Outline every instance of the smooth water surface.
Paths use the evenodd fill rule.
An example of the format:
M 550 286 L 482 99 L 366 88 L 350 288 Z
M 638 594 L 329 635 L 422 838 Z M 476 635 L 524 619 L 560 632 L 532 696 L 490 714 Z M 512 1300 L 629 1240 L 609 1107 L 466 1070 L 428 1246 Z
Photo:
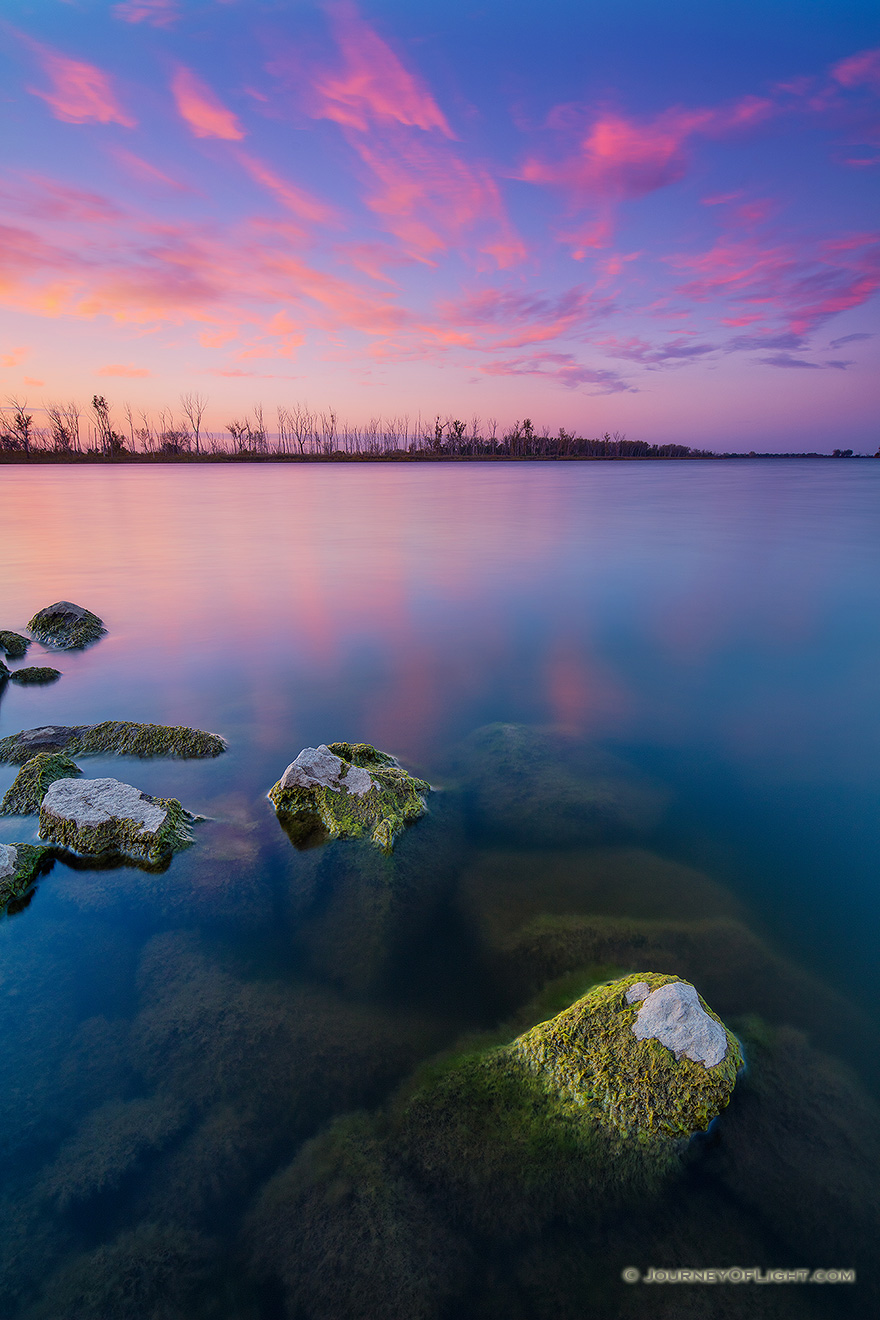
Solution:
M 55 659 L 64 676 L 49 688 L 7 686 L 0 699 L 0 736 L 33 726 L 131 718 L 222 732 L 230 750 L 214 762 L 84 760 L 86 775 L 113 775 L 209 817 L 163 874 L 58 863 L 20 910 L 0 921 L 3 1171 L 0 1315 L 17 1317 L 488 1317 L 869 1314 L 868 1285 L 628 1288 L 622 1266 L 853 1267 L 878 1225 L 876 933 L 880 828 L 880 462 L 741 462 L 2 470 L 0 627 L 22 630 L 37 608 L 67 598 L 96 611 L 109 629 L 97 646 Z M 590 982 L 589 968 L 638 972 L 637 948 L 694 982 L 745 1041 L 782 1028 L 762 1073 L 757 1061 L 659 1209 L 599 1207 L 588 1229 L 554 1221 L 515 1241 L 473 1232 L 435 1189 L 418 1263 L 455 1237 L 456 1267 L 405 1265 L 406 1288 L 352 1267 L 387 1237 L 315 1209 L 315 1196 L 270 1179 L 293 1162 L 320 1188 L 323 1164 L 304 1144 L 337 1114 L 378 1110 L 418 1064 L 474 1030 L 515 1034 L 543 1014 L 525 1007 L 550 979 L 568 976 L 553 1002 L 560 1008 Z M 295 851 L 264 795 L 301 748 L 340 739 L 371 742 L 438 786 L 429 816 L 406 834 L 384 876 L 365 842 Z M 496 721 L 543 730 L 575 768 L 599 747 L 653 805 L 644 818 L 588 839 L 513 827 L 479 807 L 481 768 L 468 735 Z M 549 917 L 605 923 L 576 956 L 521 941 L 528 922 Z M 36 819 L 0 816 L 0 843 L 36 840 Z M 35 643 L 23 664 L 53 663 Z M 16 771 L 0 764 L 0 794 Z

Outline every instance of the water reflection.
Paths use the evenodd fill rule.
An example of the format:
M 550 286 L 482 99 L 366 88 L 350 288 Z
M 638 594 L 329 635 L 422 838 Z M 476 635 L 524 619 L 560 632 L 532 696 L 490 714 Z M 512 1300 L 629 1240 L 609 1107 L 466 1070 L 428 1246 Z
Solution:
M 2 731 L 118 718 L 195 725 L 227 736 L 231 750 L 211 763 L 82 758 L 87 776 L 112 775 L 206 815 L 195 845 L 162 873 L 57 862 L 26 905 L 0 922 L 0 1136 L 3 1158 L 0 1312 L 12 1320 L 130 1317 L 505 1318 L 869 1314 L 874 1301 L 863 1289 L 629 1290 L 619 1279 L 624 1265 L 868 1265 L 880 1225 L 876 1007 L 867 994 L 878 855 L 875 669 L 880 630 L 878 479 L 863 467 L 672 465 L 592 468 L 5 471 L 0 503 L 9 565 L 0 627 L 16 627 L 55 598 L 79 600 L 104 618 L 110 634 L 88 652 L 66 654 L 57 685 L 3 694 Z M 540 1222 L 522 1218 L 529 1164 L 513 1161 L 483 1188 L 499 1228 L 474 1228 L 464 1187 L 408 1157 L 397 1115 L 438 1050 L 465 1055 L 560 1011 L 597 979 L 650 969 L 690 979 L 745 1043 L 748 1068 L 728 1109 L 654 1198 L 560 1200 Z M 429 816 L 402 835 L 390 860 L 356 840 L 298 852 L 284 834 L 264 794 L 301 747 L 338 738 L 370 740 L 437 785 Z M 0 818 L 0 842 L 35 840 L 34 817 Z M 17 768 L 0 766 L 0 794 Z

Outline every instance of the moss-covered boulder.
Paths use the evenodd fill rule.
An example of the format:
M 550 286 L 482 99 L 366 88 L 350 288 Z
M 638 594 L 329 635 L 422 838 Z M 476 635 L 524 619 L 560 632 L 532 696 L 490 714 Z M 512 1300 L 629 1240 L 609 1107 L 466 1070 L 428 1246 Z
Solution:
M 0 910 L 10 902 L 23 896 L 41 873 L 47 869 L 51 863 L 52 856 L 50 848 L 26 844 L 0 844 Z
M 343 838 L 369 837 L 373 843 L 387 853 L 391 851 L 396 837 L 406 825 L 422 816 L 427 809 L 424 796 L 431 788 L 426 781 L 415 778 L 402 769 L 394 757 L 369 745 L 339 742 L 302 750 L 268 794 L 294 843 L 307 843 L 316 837 Z
M 9 676 L 12 681 L 26 685 L 36 685 L 52 683 L 61 677 L 61 672 L 52 667 L 38 666 L 36 667 L 26 667 L 9 672 Z
M 472 823 L 478 834 L 527 846 L 557 847 L 622 839 L 655 823 L 661 796 L 620 759 L 553 731 L 519 724 L 499 723 L 478 728 L 460 745 L 450 768 L 469 796 Z
M 60 779 L 74 779 L 83 773 L 72 759 L 63 754 L 39 753 L 23 765 L 10 789 L 6 793 L 0 806 L 0 814 L 31 815 L 39 812 L 41 802 L 51 784 Z
M 84 856 L 122 856 L 140 863 L 160 863 L 176 851 L 193 842 L 189 825 L 194 819 L 176 799 L 157 798 L 112 778 L 82 779 L 57 779 L 44 795 L 40 810 L 40 837 Z
M 10 630 L 0 630 L 0 651 L 4 651 L 9 658 L 17 659 L 24 656 L 30 643 L 30 639 Z
M 107 630 L 99 617 L 83 607 L 66 601 L 60 601 L 37 612 L 28 624 L 28 628 L 34 638 L 46 645 L 59 649 L 81 649 L 103 636 Z
M 0 660 L 0 687 L 6 683 L 10 676 L 10 671 L 6 665 Z
M 625 1137 L 633 1133 L 642 1139 L 687 1137 L 706 1128 L 728 1102 L 743 1060 L 736 1040 L 689 983 L 661 973 L 637 973 L 596 988 L 549 1022 L 541 1023 L 517 1039 L 510 1049 L 540 1079 L 566 1101 L 588 1112 L 595 1121 Z
M 691 1135 L 704 1129 L 727 1104 L 742 1060 L 736 1041 L 689 985 L 657 973 L 639 973 L 596 987 L 556 1017 L 531 1029 L 508 1045 L 479 1050 L 427 1066 L 395 1104 L 392 1139 L 419 1181 L 427 1185 L 479 1232 L 503 1240 L 535 1232 L 551 1217 L 578 1218 L 636 1198 L 655 1195 L 666 1179 L 682 1168 L 682 1155 Z M 679 1019 L 671 1003 L 656 1003 L 669 994 L 687 1006 Z
M 165 757 L 196 759 L 216 757 L 226 750 L 226 741 L 219 735 L 183 726 L 167 726 L 126 721 L 105 721 L 94 725 L 70 726 L 45 726 L 23 731 L 0 740 L 0 762 L 23 764 L 39 752 L 65 752 L 69 755 L 124 755 L 142 758 Z

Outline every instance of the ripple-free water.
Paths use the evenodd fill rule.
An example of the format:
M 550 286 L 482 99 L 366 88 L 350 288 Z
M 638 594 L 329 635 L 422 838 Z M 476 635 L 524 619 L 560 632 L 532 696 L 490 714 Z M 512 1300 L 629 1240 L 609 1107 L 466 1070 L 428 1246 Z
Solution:
M 110 631 L 96 647 L 59 656 L 63 678 L 48 689 L 8 686 L 0 699 L 0 735 L 41 724 L 124 719 L 187 724 L 223 733 L 230 752 L 212 762 L 88 760 L 87 775 L 112 774 L 211 818 L 164 874 L 55 865 L 23 910 L 0 921 L 1 1313 L 4 1317 L 248 1317 L 316 1317 L 435 1315 L 488 1317 L 869 1315 L 868 1286 L 624 1285 L 621 1266 L 850 1267 L 831 1229 L 851 1215 L 853 1243 L 877 1221 L 877 1112 L 862 1089 L 876 1086 L 876 948 L 880 823 L 880 462 L 766 461 L 718 462 L 2 469 L 0 485 L 3 550 L 0 626 L 21 630 L 37 608 L 67 598 L 98 612 Z M 476 1239 L 449 1299 L 420 1310 L 371 1301 L 366 1284 L 333 1301 L 301 1279 L 316 1253 L 289 1262 L 286 1286 L 261 1275 L 248 1224 L 260 1191 L 334 1115 L 381 1106 L 412 1068 L 465 1033 L 513 1022 L 537 987 L 507 954 L 520 924 L 546 913 L 674 927 L 728 921 L 734 934 L 701 953 L 718 1011 L 787 1029 L 779 1068 L 798 1071 L 821 1115 L 799 1152 L 799 1117 L 750 1118 L 752 1098 L 736 1096 L 661 1204 L 598 1215 L 589 1233 L 559 1225 L 506 1247 Z M 474 728 L 497 721 L 554 728 L 569 746 L 597 745 L 624 759 L 664 805 L 642 832 L 592 848 L 482 832 L 456 790 L 453 750 Z M 339 739 L 371 741 L 441 787 L 430 814 L 397 847 L 405 901 L 359 882 L 363 844 L 295 852 L 264 795 L 302 747 Z M 0 817 L 0 842 L 34 840 L 35 820 Z M 834 1259 L 819 1259 L 814 1229 L 826 1214 Z M 349 1244 L 327 1241 L 325 1270 L 338 1274 Z M 377 1247 L 352 1237 L 351 1260 Z M 16 772 L 0 765 L 0 794 Z

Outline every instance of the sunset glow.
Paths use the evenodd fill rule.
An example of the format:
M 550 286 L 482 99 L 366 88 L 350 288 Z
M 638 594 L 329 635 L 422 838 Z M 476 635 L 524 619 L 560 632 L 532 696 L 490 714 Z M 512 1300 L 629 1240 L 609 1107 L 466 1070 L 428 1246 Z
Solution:
M 805 23 L 788 3 L 700 11 L 688 3 L 665 15 L 644 0 L 628 0 L 603 16 L 566 0 L 548 8 L 444 5 L 137 0 L 89 5 L 9 0 L 3 21 L 4 162 L 0 224 L 0 395 L 26 399 L 38 422 L 48 402 L 105 393 L 114 408 L 177 408 L 181 392 L 198 389 L 210 398 L 206 425 L 219 432 L 234 413 L 302 402 L 356 421 L 379 416 L 497 418 L 501 428 L 522 417 L 589 435 L 617 428 L 634 439 L 736 449 L 877 449 L 876 293 L 880 282 L 876 179 L 880 161 L 880 50 L 872 6 L 819 4 Z

